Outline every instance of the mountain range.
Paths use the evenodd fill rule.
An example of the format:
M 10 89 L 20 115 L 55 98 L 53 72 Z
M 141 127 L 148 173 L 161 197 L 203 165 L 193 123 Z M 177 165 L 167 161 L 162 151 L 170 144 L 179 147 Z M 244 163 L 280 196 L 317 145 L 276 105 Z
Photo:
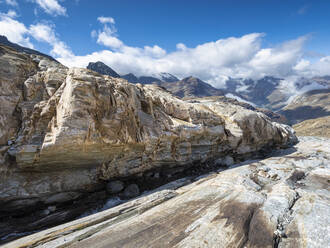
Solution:
M 329 90 L 330 86 L 330 76 L 321 76 L 310 78 L 302 78 L 296 79 L 293 83 L 285 79 L 278 78 L 271 76 L 266 76 L 257 80 L 246 78 L 228 78 L 222 88 L 216 88 L 196 77 L 191 76 L 181 79 L 169 73 L 164 72 L 160 73 L 153 73 L 146 75 L 137 76 L 131 73 L 121 75 L 107 65 L 100 61 L 88 63 L 87 68 L 102 74 L 117 78 L 122 78 L 132 83 L 151 84 L 156 84 L 164 88 L 173 94 L 181 98 L 189 99 L 213 96 L 225 96 L 236 99 L 241 102 L 245 102 L 257 108 L 266 110 L 268 116 L 274 116 L 278 119 L 282 120 L 286 119 L 291 124 L 295 124 L 305 120 L 321 117 L 329 115 L 330 98 L 330 94 Z M 50 56 L 29 48 L 26 48 L 11 42 L 4 36 L 0 36 L 0 44 L 8 46 L 22 53 L 40 55 L 56 62 L 56 60 Z M 276 116 L 274 111 L 277 112 Z
M 305 115 L 305 118 L 294 119 L 300 114 L 293 114 L 294 111 L 292 106 L 286 107 L 294 98 L 314 90 L 322 91 L 325 90 L 325 95 L 330 87 L 330 76 L 307 78 L 302 78 L 296 79 L 292 82 L 284 79 L 268 76 L 256 80 L 239 78 L 228 78 L 225 83 L 224 87 L 219 89 L 214 87 L 198 78 L 191 76 L 185 78 L 181 80 L 169 73 L 154 74 L 151 76 L 140 76 L 138 77 L 131 73 L 120 76 L 131 83 L 152 84 L 156 84 L 166 89 L 176 96 L 183 98 L 205 97 L 212 96 L 224 96 L 234 98 L 240 101 L 246 102 L 257 107 L 279 112 L 287 116 L 288 122 L 293 124 L 310 117 L 314 116 L 319 117 L 327 114 L 327 110 L 320 110 L 309 114 L 305 111 L 299 115 Z M 318 108 L 322 108 L 329 104 L 328 99 L 320 101 Z M 93 70 L 102 74 L 111 75 L 106 73 L 98 68 L 94 68 Z M 111 71 L 118 77 L 118 74 L 109 67 L 100 62 L 96 63 L 101 63 Z M 312 93 L 313 97 L 313 101 L 316 101 L 318 94 Z M 310 104 L 307 100 L 306 105 Z
M 283 80 L 268 77 L 264 82 L 247 82 L 257 93 L 237 95 L 235 86 L 231 91 L 217 89 L 195 77 L 188 77 L 180 80 L 167 73 L 135 78 L 145 80 L 149 84 L 130 83 L 103 63 L 89 63 L 88 68 L 69 68 L 34 51 L 0 44 L 0 246 L 7 247 L 137 247 L 214 247 L 295 247 L 327 247 L 329 240 L 327 227 L 330 208 L 328 186 L 330 178 L 330 140 L 322 137 L 297 137 L 292 127 L 276 122 L 276 113 L 250 105 L 241 97 L 258 96 L 264 93 L 260 84 L 274 83 L 274 88 L 265 92 L 264 97 L 283 87 Z M 329 92 L 326 88 L 326 82 L 321 80 L 323 89 L 306 92 L 293 100 L 284 111 L 300 106 L 315 109 L 329 107 Z M 309 124 L 314 130 L 298 127 L 304 135 L 322 135 L 329 130 L 328 117 Z M 300 89 L 312 89 L 311 84 L 304 83 Z M 226 97 L 229 93 L 245 102 Z M 99 70 L 103 75 L 91 70 Z

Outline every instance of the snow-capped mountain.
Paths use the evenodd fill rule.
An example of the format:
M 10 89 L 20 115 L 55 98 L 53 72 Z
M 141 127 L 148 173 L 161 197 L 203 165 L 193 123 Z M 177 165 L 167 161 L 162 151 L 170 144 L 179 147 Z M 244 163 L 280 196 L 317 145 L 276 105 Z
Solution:
M 155 73 L 151 75 L 151 76 L 160 80 L 164 82 L 176 82 L 180 80 L 175 76 L 169 73 L 165 72 L 160 72 L 162 73 Z
M 230 94 L 252 103 L 258 106 L 274 110 L 278 110 L 286 105 L 295 97 L 308 91 L 329 88 L 330 86 L 330 77 L 321 77 L 306 79 L 308 78 L 291 78 L 283 79 L 267 76 L 257 80 L 237 78 L 239 79 L 230 78 L 226 81 L 225 90 Z

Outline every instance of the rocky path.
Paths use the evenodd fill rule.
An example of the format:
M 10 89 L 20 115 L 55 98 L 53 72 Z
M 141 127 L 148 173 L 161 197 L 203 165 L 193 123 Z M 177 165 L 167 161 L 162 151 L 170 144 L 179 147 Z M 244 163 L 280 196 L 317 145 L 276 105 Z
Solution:
M 270 157 L 266 159 L 246 162 L 234 165 L 229 169 L 210 173 L 192 181 L 188 177 L 173 182 L 138 198 L 102 212 L 56 227 L 25 237 L 3 246 L 4 247 L 160 247 L 329 247 L 330 241 L 330 195 L 329 191 L 330 179 L 330 140 L 325 138 L 301 137 L 299 143 L 293 148 L 277 151 Z

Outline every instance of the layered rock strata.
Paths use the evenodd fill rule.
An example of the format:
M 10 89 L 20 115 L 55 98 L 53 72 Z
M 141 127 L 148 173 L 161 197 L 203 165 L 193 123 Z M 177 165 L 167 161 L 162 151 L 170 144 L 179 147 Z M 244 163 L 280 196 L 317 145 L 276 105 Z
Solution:
M 271 149 L 289 146 L 296 142 L 296 138 L 291 127 L 272 122 L 264 114 L 252 111 L 238 105 L 217 101 L 199 102 L 193 103 L 180 100 L 156 85 L 131 84 L 122 79 L 102 75 L 86 69 L 74 68 L 69 69 L 56 62 L 40 56 L 23 54 L 5 46 L 0 46 L 0 177 L 0 216 L 5 216 L 22 209 L 27 210 L 40 205 L 51 206 L 74 199 L 85 193 L 98 191 L 105 188 L 105 182 L 120 178 L 133 177 L 142 177 L 146 172 L 174 168 L 186 168 L 209 162 L 226 164 L 243 160 L 257 154 L 263 154 Z
M 196 178 L 194 182 L 189 178 L 184 178 L 165 185 L 153 192 L 149 192 L 139 198 L 107 210 L 18 240 L 8 244 L 2 248 L 23 247 L 93 247 L 97 248 L 106 247 L 238 247 L 327 247 L 330 242 L 329 226 L 330 202 L 329 182 L 330 178 L 330 140 L 322 138 L 303 137 L 298 145 L 292 148 L 275 152 L 268 159 L 249 161 L 231 166 L 229 170 L 221 170 Z

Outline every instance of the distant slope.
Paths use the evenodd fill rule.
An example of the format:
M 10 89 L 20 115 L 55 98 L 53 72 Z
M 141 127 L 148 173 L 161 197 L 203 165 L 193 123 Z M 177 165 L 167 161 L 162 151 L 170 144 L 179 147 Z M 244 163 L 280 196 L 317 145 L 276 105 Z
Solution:
M 89 69 L 104 75 L 106 75 L 117 78 L 120 78 L 120 75 L 118 74 L 111 68 L 102 62 L 98 61 L 94 63 L 92 62 L 91 62 L 88 64 L 87 69 Z
M 153 73 L 152 77 L 157 78 L 162 81 L 165 82 L 176 82 L 180 80 L 175 76 L 169 73 L 163 72 L 160 73 L 154 74 Z
M 126 80 L 131 83 L 138 83 L 139 80 L 138 79 L 134 74 L 130 73 L 129 74 L 123 75 L 120 77 Z
M 323 89 L 321 90 L 315 90 L 309 91 L 303 94 L 298 96 L 289 104 L 282 109 L 279 113 L 283 114 L 288 119 L 290 124 L 295 124 L 309 119 L 313 119 L 326 116 L 330 116 L 330 89 Z
M 231 78 L 226 81 L 226 90 L 230 93 L 235 95 L 239 95 L 243 99 L 247 101 L 251 102 L 260 107 L 264 107 L 272 109 L 277 109 L 273 107 L 278 100 L 282 101 L 284 96 L 278 95 L 275 99 L 269 98 L 274 92 L 280 84 L 282 79 L 277 78 L 269 76 L 267 76 L 258 80 L 246 79 L 235 79 Z
M 125 79 L 129 82 L 134 83 L 149 84 L 156 83 L 158 84 L 162 82 L 174 82 L 179 81 L 179 79 L 173 75 L 169 73 L 161 72 L 163 73 L 155 73 L 150 76 L 142 76 L 138 77 L 131 73 L 124 75 L 120 76 Z
M 120 77 L 127 80 L 128 82 L 133 83 L 150 84 L 163 82 L 161 80 L 155 77 L 149 76 L 144 76 L 136 77 L 134 74 L 130 73 L 129 74 L 123 75 Z
M 217 96 L 222 96 L 224 95 L 224 91 L 213 87 L 207 83 L 197 78 L 193 77 L 188 77 L 176 82 L 164 82 L 159 85 L 165 88 L 173 94 L 179 97 L 183 98 L 196 97 Z
M 0 44 L 10 47 L 20 52 L 28 54 L 33 54 L 46 57 L 47 58 L 54 61 L 59 62 L 52 57 L 48 55 L 44 54 L 40 52 L 29 48 L 23 47 L 17 44 L 13 43 L 8 40 L 6 36 L 0 35 Z
M 229 93 L 239 96 L 239 97 L 260 107 L 271 109 L 274 111 L 277 111 L 286 106 L 289 100 L 296 96 L 312 90 L 330 88 L 330 77 L 328 76 L 309 78 L 300 78 L 293 82 L 288 82 L 283 79 L 278 78 L 270 76 L 266 76 L 262 78 L 257 80 L 250 79 L 234 78 L 230 78 L 226 81 L 225 90 Z
M 330 138 L 330 116 L 325 116 L 327 117 L 321 117 L 319 118 L 306 120 L 295 125 L 293 127 L 299 136 L 319 136 L 326 137 Z

